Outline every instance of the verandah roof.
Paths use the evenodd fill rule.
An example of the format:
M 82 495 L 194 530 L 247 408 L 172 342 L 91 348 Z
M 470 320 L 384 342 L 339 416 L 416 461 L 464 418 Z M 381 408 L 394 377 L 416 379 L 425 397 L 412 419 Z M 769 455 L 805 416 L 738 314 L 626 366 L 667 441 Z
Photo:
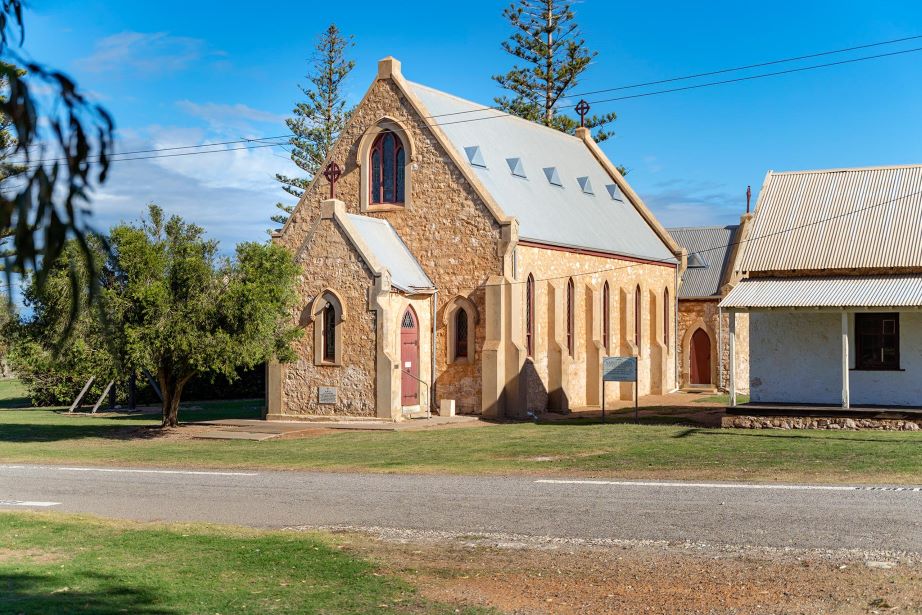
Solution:
M 742 280 L 718 306 L 725 309 L 787 309 L 831 308 L 854 309 L 917 308 L 922 307 L 922 275 L 889 276 L 776 278 L 752 278 Z

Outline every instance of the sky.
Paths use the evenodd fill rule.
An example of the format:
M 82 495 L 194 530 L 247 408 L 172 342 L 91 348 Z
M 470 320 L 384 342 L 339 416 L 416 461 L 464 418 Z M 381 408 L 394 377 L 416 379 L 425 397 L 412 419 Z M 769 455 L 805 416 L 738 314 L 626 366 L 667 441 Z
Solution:
M 32 0 L 26 19 L 26 52 L 35 59 L 65 71 L 113 114 L 117 127 L 117 151 L 127 151 L 287 134 L 284 122 L 298 98 L 316 38 L 332 21 L 355 39 L 349 54 L 357 62 L 345 85 L 349 103 L 358 102 L 375 77 L 377 60 L 391 54 L 401 61 L 406 78 L 488 105 L 501 91 L 490 76 L 508 70 L 514 61 L 499 45 L 511 32 L 501 13 L 509 0 L 470 0 L 465 3 L 415 2 L 212 2 L 202 1 Z M 610 159 L 629 168 L 628 180 L 666 226 L 731 224 L 745 211 L 747 184 L 753 187 L 753 204 L 767 171 L 922 163 L 922 52 L 782 76 L 593 105 L 593 112 L 617 111 L 616 135 L 601 145 Z M 915 1 L 683 2 L 642 3 L 622 1 L 584 0 L 574 6 L 587 46 L 598 53 L 576 89 L 583 92 L 657 80 L 922 34 L 922 2 Z M 95 194 L 93 224 L 102 230 L 119 221 L 137 221 L 150 201 L 201 225 L 229 251 L 240 240 L 264 241 L 278 200 L 289 202 L 273 175 L 296 172 L 285 150 L 273 147 L 115 163 L 109 181 Z M 919 47 L 922 40 L 713 77 L 721 79 Z M 586 97 L 591 101 L 657 89 L 644 88 Z M 658 87 L 701 83 L 707 79 Z

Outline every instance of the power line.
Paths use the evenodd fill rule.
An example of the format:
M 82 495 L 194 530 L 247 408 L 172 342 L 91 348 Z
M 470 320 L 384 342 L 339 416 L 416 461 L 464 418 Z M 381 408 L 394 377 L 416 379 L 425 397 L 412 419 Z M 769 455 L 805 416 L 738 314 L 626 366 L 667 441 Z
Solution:
M 661 90 L 592 101 L 587 101 L 591 104 L 599 104 L 631 99 L 641 98 L 663 94 L 678 92 L 753 80 L 841 65 L 917 52 L 922 51 L 922 47 L 910 49 L 821 64 L 736 78 Z M 490 119 L 518 117 L 507 113 L 503 112 L 501 114 L 483 117 L 459 120 L 434 124 L 438 126 L 443 126 Z M 559 105 L 558 109 L 575 107 L 577 104 Z
M 717 86 L 807 71 L 907 54 L 922 51 L 922 47 L 909 49 L 784 70 L 698 84 L 591 101 L 590 104 L 600 104 Z M 108 158 L 110 162 L 151 159 L 156 158 L 202 154 L 268 147 L 284 146 L 285 142 L 237 148 L 229 148 L 171 154 L 160 156 L 145 156 L 122 158 L 117 157 L 133 154 L 150 153 L 217 146 L 231 144 L 260 142 L 275 139 L 291 138 L 293 134 L 270 137 L 243 139 L 215 143 L 140 150 L 111 154 Z M 444 126 L 493 119 L 519 117 L 498 110 L 494 107 L 483 108 L 450 113 L 426 116 L 427 119 L 473 112 L 497 111 L 496 115 L 458 120 L 431 124 L 435 126 Z M 66 162 L 68 158 L 57 158 L 31 161 L 27 165 L 34 168 L 43 164 L 53 162 Z M 639 84 L 596 91 L 600 92 L 639 87 L 644 84 Z M 841 49 L 802 57 L 812 57 L 841 52 Z M 662 80 L 658 83 L 681 80 L 694 77 L 690 76 Z M 761 66 L 793 60 L 787 59 L 763 63 L 754 66 Z M 701 74 L 715 74 L 740 69 L 724 69 Z M 576 104 L 559 105 L 557 109 L 572 108 Z M 851 49 L 887 44 L 887 42 L 857 47 Z M 101 158 L 97 155 L 93 159 L 89 162 L 98 162 Z M 920 36 L 897 40 L 908 40 L 922 37 Z
M 917 191 L 864 207 L 799 225 L 753 237 L 691 252 L 687 252 L 689 257 L 693 254 L 699 255 L 737 246 L 742 244 L 792 232 L 841 218 L 857 214 L 893 203 L 910 197 L 922 195 L 922 191 Z M 535 281 L 549 281 L 561 279 L 573 278 L 620 270 L 636 266 L 635 264 L 605 268 L 593 271 L 576 273 L 568 275 L 553 276 L 539 279 L 535 277 Z M 645 261 L 655 264 L 675 265 L 672 259 L 645 259 Z M 499 286 L 499 284 L 484 284 L 477 286 L 482 289 L 492 286 Z M 522 284 L 528 281 L 513 281 L 509 284 Z
M 898 43 L 922 38 L 922 34 L 912 36 L 866 44 L 845 48 L 814 53 L 742 66 L 721 69 L 688 75 L 625 85 L 578 93 L 568 94 L 566 98 L 572 98 L 592 95 L 609 92 L 643 87 L 693 79 L 727 73 L 798 61 L 806 59 L 831 55 Z M 481 111 L 500 110 L 497 106 L 486 106 L 479 109 L 467 110 L 428 116 L 429 119 L 433 118 L 467 114 Z

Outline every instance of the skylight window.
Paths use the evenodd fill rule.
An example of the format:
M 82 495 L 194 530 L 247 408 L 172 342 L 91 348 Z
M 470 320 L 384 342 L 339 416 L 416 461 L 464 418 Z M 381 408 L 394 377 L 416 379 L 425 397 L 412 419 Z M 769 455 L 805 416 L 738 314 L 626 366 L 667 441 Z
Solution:
M 589 177 L 578 177 L 577 180 L 581 188 L 584 193 L 590 195 L 594 195 L 591 183 Z
M 523 178 L 527 178 L 524 169 L 522 162 L 520 158 L 507 158 L 506 161 L 510 169 L 511 173 L 515 176 Z
M 486 165 L 481 150 L 480 146 L 472 146 L 464 148 L 471 166 L 486 168 Z
M 620 188 L 617 184 L 607 184 L 606 187 L 612 199 L 619 202 L 625 202 L 626 200 L 624 195 Z
M 562 183 L 558 172 L 556 167 L 548 167 L 543 169 L 544 172 L 550 184 L 562 187 Z
M 708 266 L 702 257 L 697 253 L 693 252 L 688 255 L 687 264 L 687 268 L 707 268 Z

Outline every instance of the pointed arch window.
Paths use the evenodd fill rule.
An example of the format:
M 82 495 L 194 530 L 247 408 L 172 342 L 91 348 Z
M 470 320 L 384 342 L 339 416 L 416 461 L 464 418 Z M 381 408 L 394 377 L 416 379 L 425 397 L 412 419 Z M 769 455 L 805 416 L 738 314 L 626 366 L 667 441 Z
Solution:
M 370 153 L 370 204 L 403 204 L 405 199 L 405 150 L 401 141 L 391 130 L 384 130 L 376 137 L 372 145 Z
M 526 282 L 525 333 L 526 350 L 529 357 L 534 357 L 535 321 L 535 281 L 533 275 L 529 274 Z
M 634 337 L 635 345 L 639 354 L 642 340 L 641 329 L 642 314 L 641 309 L 641 299 L 642 299 L 640 286 L 638 284 L 635 289 L 634 308 Z
M 468 334 L 469 318 L 467 312 L 463 307 L 456 310 L 455 319 L 455 358 L 468 358 Z
M 330 289 L 320 294 L 310 308 L 314 325 L 314 356 L 316 365 L 340 365 L 342 360 L 342 331 L 344 318 L 343 313 L 343 306 L 335 292 Z
M 664 291 L 664 301 L 663 322 L 664 332 L 663 336 L 664 344 L 667 348 L 667 353 L 670 342 L 670 297 L 668 287 Z
M 604 349 L 608 351 L 610 347 L 611 335 L 611 315 L 610 286 L 608 281 L 606 281 L 603 286 L 602 299 L 602 341 Z
M 575 312 L 574 306 L 575 290 L 574 283 L 572 277 L 568 281 L 566 295 L 566 337 L 567 349 L 570 356 L 574 355 L 575 334 L 574 336 Z

